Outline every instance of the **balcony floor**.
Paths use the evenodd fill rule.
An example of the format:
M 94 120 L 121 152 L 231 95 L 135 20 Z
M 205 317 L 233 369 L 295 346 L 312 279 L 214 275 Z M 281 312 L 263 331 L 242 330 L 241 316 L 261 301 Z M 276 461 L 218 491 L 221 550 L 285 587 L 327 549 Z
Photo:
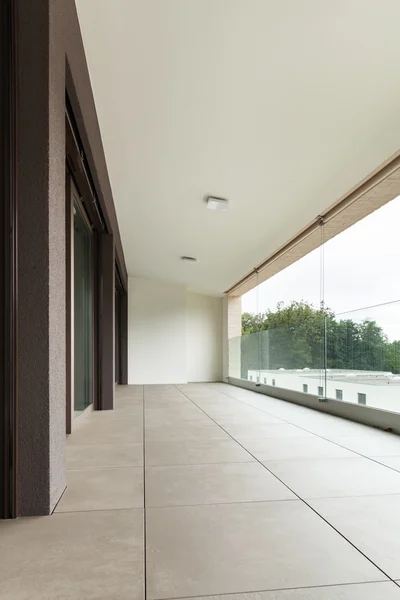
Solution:
M 190 384 L 175 386 L 122 386 L 117 389 L 116 411 L 93 413 L 68 440 L 68 487 L 52 516 L 0 523 L 0 600 L 152 600 L 228 596 L 233 600 L 400 600 L 400 437 L 225 384 Z

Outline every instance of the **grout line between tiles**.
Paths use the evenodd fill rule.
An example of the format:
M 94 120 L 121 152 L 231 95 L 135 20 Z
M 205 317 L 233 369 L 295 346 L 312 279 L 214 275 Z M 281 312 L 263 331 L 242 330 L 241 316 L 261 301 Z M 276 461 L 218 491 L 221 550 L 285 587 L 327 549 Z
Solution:
M 116 465 L 88 467 L 72 468 L 67 468 L 66 471 L 67 473 L 72 472 L 96 471 L 100 470 L 121 469 L 140 469 L 144 466 L 141 464 L 127 464 L 123 465 Z
M 163 464 L 147 465 L 146 467 L 147 469 L 168 467 L 192 467 L 201 466 L 220 465 L 224 465 L 245 464 L 257 462 L 255 460 L 251 459 L 241 461 L 220 461 L 210 462 L 188 463 L 183 463 Z
M 239 442 L 213 419 L 208 417 L 252 456 L 260 464 L 279 481 L 301 501 L 329 526 L 335 531 L 376 568 L 388 579 L 393 582 L 395 581 L 370 558 L 343 534 L 331 523 L 324 517 L 311 505 L 291 488 L 265 465 L 265 464 L 260 461 Z M 206 412 L 202 409 L 188 396 L 178 388 L 175 386 L 186 398 L 201 410 L 208 416 Z
M 365 586 L 375 584 L 388 584 L 392 583 L 399 584 L 400 588 L 400 581 L 374 580 L 375 581 L 351 582 L 313 586 L 292 587 L 276 588 L 244 591 L 228 592 L 182 596 L 160 597 L 153 598 L 150 600 L 186 600 L 208 598 L 217 598 L 220 596 L 244 596 L 248 594 L 255 594 L 276 592 L 280 592 L 300 590 L 316 590 L 320 589 L 363 585 Z
M 147 509 L 160 508 L 178 508 L 196 506 L 214 506 L 238 504 L 268 503 L 279 502 L 277 503 L 292 501 L 300 501 L 306 504 L 310 501 L 329 500 L 336 500 L 358 498 L 378 498 L 390 496 L 400 497 L 400 494 L 365 495 L 349 496 L 322 496 L 302 498 L 298 496 L 294 491 L 293 493 L 297 497 L 293 498 L 282 498 L 284 499 L 277 498 L 273 499 L 253 500 L 214 502 L 206 502 L 190 504 L 176 504 L 147 506 Z M 272 474 L 286 487 L 289 487 L 271 472 L 269 471 Z M 315 513 L 317 509 L 312 508 Z M 293 491 L 289 488 L 290 491 Z
M 171 509 L 176 509 L 193 507 L 212 506 L 218 506 L 244 504 L 256 504 L 270 503 L 295 502 L 299 502 L 299 498 L 295 497 L 296 498 L 278 498 L 267 500 L 253 500 L 216 502 L 208 502 L 188 504 L 178 504 L 146 506 L 148 510 L 164 508 Z
M 74 510 L 62 511 L 52 512 L 52 516 L 63 514 L 75 514 L 79 513 L 102 512 L 108 512 L 123 511 L 127 511 L 138 510 L 143 511 L 144 507 L 142 506 L 133 506 L 131 507 L 100 508 L 94 509 L 84 509 Z
M 68 486 L 68 482 L 67 480 L 66 485 L 60 497 L 56 503 L 51 513 L 51 515 L 57 514 L 59 513 L 56 513 L 57 508 L 59 505 L 62 499 L 66 492 Z

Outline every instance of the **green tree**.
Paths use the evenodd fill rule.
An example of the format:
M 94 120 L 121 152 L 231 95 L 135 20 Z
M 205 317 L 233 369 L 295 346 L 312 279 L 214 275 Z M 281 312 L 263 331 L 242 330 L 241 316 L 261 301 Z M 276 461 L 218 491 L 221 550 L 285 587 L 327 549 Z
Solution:
M 388 344 L 386 359 L 386 370 L 390 371 L 394 373 L 400 373 L 400 341 L 394 341 Z
M 282 302 L 278 303 L 276 309 L 257 314 L 243 313 L 242 321 L 241 353 L 242 357 L 242 376 L 247 376 L 248 369 L 301 369 L 306 368 L 317 369 L 326 366 L 331 369 L 386 370 L 396 373 L 400 373 L 400 341 L 390 343 L 382 329 L 375 321 L 367 319 L 359 324 L 350 319 L 337 321 L 333 312 L 327 308 L 318 308 L 304 301 L 293 301 L 287 305 Z

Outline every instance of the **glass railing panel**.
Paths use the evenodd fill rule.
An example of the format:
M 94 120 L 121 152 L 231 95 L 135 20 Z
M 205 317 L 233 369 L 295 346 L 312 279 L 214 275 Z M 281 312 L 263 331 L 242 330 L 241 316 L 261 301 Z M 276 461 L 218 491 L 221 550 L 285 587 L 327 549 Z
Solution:
M 229 341 L 229 376 L 234 377 L 239 377 L 250 382 L 298 391 L 324 397 L 324 390 L 325 374 L 323 369 L 324 361 L 324 336 L 325 318 L 323 313 L 318 309 L 312 309 L 308 314 L 309 318 L 292 325 L 264 330 L 256 333 L 241 336 L 241 338 L 234 338 Z
M 228 364 L 229 366 L 228 371 L 229 377 L 240 379 L 241 377 L 241 336 L 229 339 L 228 344 Z
M 324 392 L 323 350 L 324 318 L 319 310 L 314 310 L 312 319 L 301 321 L 295 324 L 277 328 L 270 329 L 260 332 L 260 379 L 261 383 L 275 387 L 323 396 Z M 305 377 L 307 381 L 305 386 Z
M 240 339 L 241 343 L 241 378 L 256 383 L 260 383 L 260 334 L 258 332 L 247 335 L 243 335 Z
M 326 342 L 327 364 L 326 377 L 327 397 L 341 401 L 368 406 L 394 412 L 400 412 L 400 301 L 396 301 L 338 314 L 327 325 Z

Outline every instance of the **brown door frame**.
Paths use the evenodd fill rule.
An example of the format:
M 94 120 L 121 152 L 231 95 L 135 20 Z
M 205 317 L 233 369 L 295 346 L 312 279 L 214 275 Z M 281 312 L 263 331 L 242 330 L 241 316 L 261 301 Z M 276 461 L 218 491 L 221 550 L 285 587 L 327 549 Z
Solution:
M 67 178 L 74 182 L 93 231 L 94 247 L 93 290 L 93 313 L 94 317 L 93 338 L 93 363 L 94 367 L 93 384 L 93 406 L 95 410 L 110 409 L 112 405 L 114 379 L 112 375 L 113 371 L 110 361 L 114 361 L 114 355 L 110 350 L 111 340 L 114 340 L 114 332 L 111 328 L 114 316 L 114 312 L 111 308 L 114 302 L 114 279 L 118 279 L 121 285 L 121 301 L 120 362 L 119 383 L 127 383 L 127 275 L 121 267 L 119 258 L 116 254 L 115 235 L 108 224 L 109 220 L 99 199 L 69 99 L 67 94 L 66 99 L 66 148 Z M 67 278 L 67 327 L 71 327 L 71 251 L 70 226 L 67 221 L 71 218 L 71 185 L 67 182 L 67 202 L 66 206 L 67 244 L 66 252 L 67 260 L 66 274 Z M 71 363 L 67 368 L 68 385 L 67 383 L 67 433 L 70 433 L 72 420 L 71 407 Z M 72 354 L 71 343 L 71 332 L 67 330 L 67 360 L 71 361 Z M 114 264 L 116 268 L 114 276 Z M 112 305 L 110 298 L 112 293 Z
M 127 291 L 124 286 L 120 274 L 118 265 L 116 262 L 115 269 L 115 284 L 118 306 L 118 310 L 116 311 L 119 321 L 119 334 L 117 339 L 119 358 L 118 371 L 116 374 L 116 383 L 121 384 L 128 384 L 128 347 L 127 330 L 128 326 L 127 319 Z
M 14 0 L 3 0 L 0 11 L 0 68 L 1 72 L 0 113 L 0 199 L 0 377 L 0 518 L 14 518 L 18 516 L 17 477 L 18 472 L 17 375 L 17 156 L 17 89 L 16 10 Z
M 98 265 L 97 256 L 97 238 L 96 231 L 88 215 L 76 184 L 67 165 L 66 188 L 66 307 L 66 376 L 67 380 L 66 391 L 66 434 L 72 433 L 73 413 L 72 409 L 73 389 L 73 362 L 74 358 L 73 349 L 73 338 L 72 334 L 74 325 L 73 318 L 73 289 L 72 285 L 73 271 L 73 214 L 74 206 L 76 202 L 88 227 L 92 232 L 92 405 L 97 409 L 97 366 L 98 362 L 97 353 L 97 304 L 96 300 L 97 292 Z
M 72 236 L 72 203 L 71 201 L 72 193 L 71 189 L 72 179 L 67 165 L 66 172 L 65 217 L 66 261 L 65 269 L 66 275 L 66 434 L 69 435 L 72 431 L 72 360 L 73 356 L 72 351 L 72 279 L 72 245 L 73 241 Z

